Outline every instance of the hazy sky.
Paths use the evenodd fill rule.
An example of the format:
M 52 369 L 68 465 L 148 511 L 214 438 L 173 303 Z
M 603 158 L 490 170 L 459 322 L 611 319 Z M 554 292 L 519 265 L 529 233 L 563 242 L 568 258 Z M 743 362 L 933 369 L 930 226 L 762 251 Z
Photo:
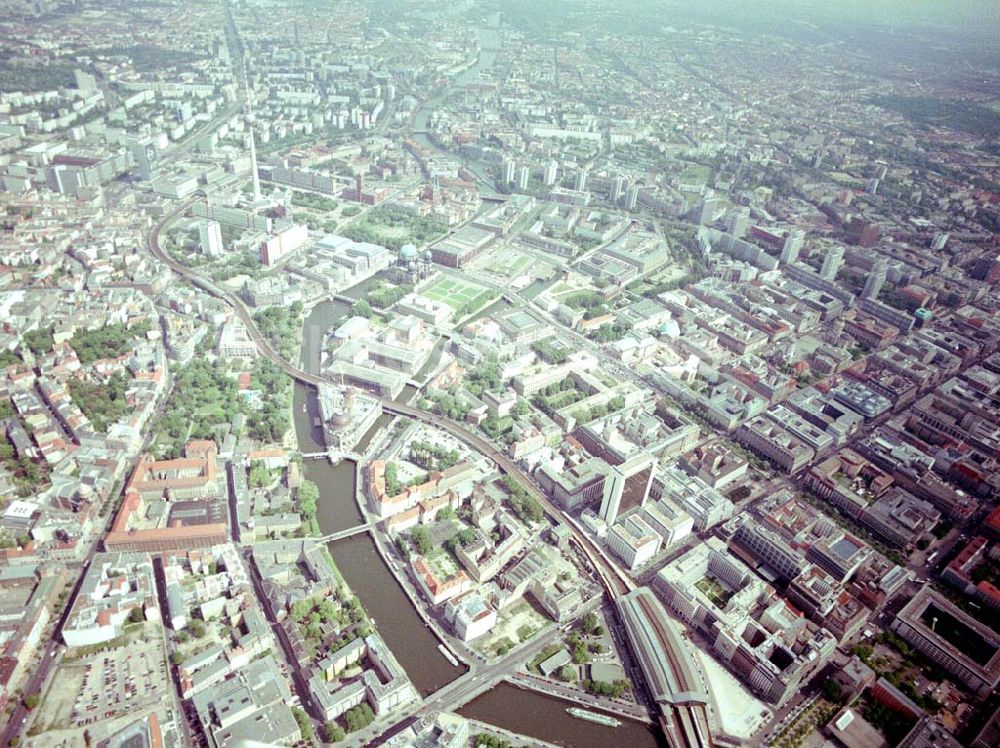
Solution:
M 1000 27 L 1000 0 L 703 0 L 697 3 L 690 0 L 666 0 L 664 4 L 677 8 L 697 8 L 704 12 L 750 15 L 759 13 L 771 16 L 785 14 L 791 18 L 814 18 L 828 21 L 845 22 L 855 21 L 905 25 L 913 23 L 974 27 L 983 23 Z

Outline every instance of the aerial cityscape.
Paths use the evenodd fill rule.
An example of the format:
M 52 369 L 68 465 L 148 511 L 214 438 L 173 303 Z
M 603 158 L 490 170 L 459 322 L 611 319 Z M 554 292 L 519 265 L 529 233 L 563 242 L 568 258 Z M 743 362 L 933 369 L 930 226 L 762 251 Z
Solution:
M 772 0 L 0 0 L 0 748 L 249 748 L 253 746 L 579 747 L 994 748 L 1000 744 L 1000 8 L 970 0 Z

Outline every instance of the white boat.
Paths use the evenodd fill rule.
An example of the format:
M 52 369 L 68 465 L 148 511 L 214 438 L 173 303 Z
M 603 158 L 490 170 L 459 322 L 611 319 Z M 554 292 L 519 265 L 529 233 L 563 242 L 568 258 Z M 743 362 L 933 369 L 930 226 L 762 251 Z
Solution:
M 438 649 L 447 660 L 454 666 L 460 665 L 457 659 L 445 645 L 442 643 L 438 645 Z
M 610 727 L 619 727 L 622 723 L 620 720 L 605 714 L 598 713 L 575 707 L 566 708 L 567 713 L 575 717 Z

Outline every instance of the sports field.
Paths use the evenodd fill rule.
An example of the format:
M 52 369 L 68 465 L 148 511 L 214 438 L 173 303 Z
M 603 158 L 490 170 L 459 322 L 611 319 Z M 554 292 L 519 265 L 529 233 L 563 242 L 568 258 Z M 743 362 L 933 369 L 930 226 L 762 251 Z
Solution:
M 444 303 L 459 311 L 464 310 L 473 311 L 496 295 L 494 292 L 481 286 L 447 277 L 442 277 L 422 291 L 422 295 L 432 300 Z

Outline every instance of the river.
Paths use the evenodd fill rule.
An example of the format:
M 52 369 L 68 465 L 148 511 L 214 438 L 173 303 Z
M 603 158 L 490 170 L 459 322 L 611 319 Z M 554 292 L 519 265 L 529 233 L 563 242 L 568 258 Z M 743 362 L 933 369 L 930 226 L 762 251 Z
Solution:
M 508 683 L 502 683 L 458 710 L 462 716 L 502 727 L 507 730 L 561 745 L 583 748 L 604 748 L 611 745 L 633 748 L 655 748 L 668 745 L 662 735 L 652 727 L 628 720 L 622 720 L 622 725 L 615 729 L 571 716 L 565 709 L 575 704 L 555 697 L 519 688 Z
M 438 640 L 424 624 L 368 536 L 362 535 L 330 543 L 329 549 L 344 578 L 356 594 L 421 695 L 432 693 L 462 674 L 465 669 L 451 665 L 437 650 Z M 544 740 L 575 746 L 601 746 L 622 741 L 637 748 L 661 746 L 651 729 L 630 721 L 613 730 L 575 718 L 565 713 L 566 701 L 502 684 L 461 708 L 461 714 Z M 322 532 L 327 533 L 358 525 L 363 521 L 355 500 L 356 464 L 349 460 L 332 467 L 327 460 L 311 459 L 305 461 L 304 475 L 319 486 L 320 494 L 317 516 Z M 302 363 L 309 371 L 318 371 L 319 349 L 326 331 L 337 324 L 350 312 L 346 302 L 326 301 L 315 306 L 304 323 Z M 321 429 L 312 425 L 319 411 L 315 389 L 296 382 L 294 394 L 294 420 L 300 448 L 303 452 L 325 451 Z M 344 294 L 355 298 L 365 291 L 356 287 Z M 400 396 L 407 398 L 413 393 L 409 389 Z
M 330 543 L 329 549 L 344 578 L 358 596 L 390 648 L 422 696 L 433 692 L 460 676 L 466 668 L 453 666 L 439 653 L 437 638 L 425 625 L 368 536 L 362 535 Z M 460 710 L 462 714 L 551 742 L 577 746 L 600 746 L 623 743 L 639 748 L 663 745 L 650 728 L 630 721 L 613 730 L 569 716 L 565 711 L 568 702 L 503 684 L 472 701 Z M 321 459 L 305 460 L 304 476 L 317 484 L 321 493 L 316 517 L 324 534 L 356 526 L 364 521 L 356 503 L 357 465 L 348 459 L 334 466 Z M 308 371 L 318 372 L 322 342 L 327 332 L 348 316 L 350 305 L 342 301 L 325 301 L 315 305 L 304 322 L 300 364 Z M 326 451 L 321 428 L 314 425 L 319 414 L 318 400 L 314 389 L 296 382 L 293 401 L 294 424 L 301 452 Z M 480 29 L 481 53 L 477 63 L 455 78 L 454 85 L 461 85 L 477 78 L 480 70 L 492 68 L 499 45 L 499 32 L 492 29 Z M 443 94 L 426 102 L 417 116 L 417 129 L 425 128 L 431 111 L 447 94 Z M 482 176 L 490 173 L 490 165 L 476 163 L 471 170 L 481 176 L 481 188 L 492 192 L 491 183 Z M 360 298 L 376 279 L 370 279 L 342 293 L 351 298 Z M 391 416 L 383 416 L 359 444 L 363 447 L 379 429 L 390 422 Z M 476 318 L 508 306 L 507 302 L 498 300 Z M 398 399 L 408 401 L 415 391 L 408 385 Z M 437 148 L 424 136 L 419 137 L 424 144 Z
M 454 154 L 440 147 L 422 131 L 427 130 L 431 114 L 441 104 L 458 88 L 477 80 L 482 72 L 488 72 L 492 69 L 501 46 L 501 33 L 499 29 L 484 28 L 476 29 L 479 46 L 479 56 L 476 62 L 453 78 L 449 87 L 441 93 L 424 101 L 420 106 L 414 118 L 414 129 L 421 132 L 413 133 L 412 138 L 422 146 L 462 161 L 465 168 L 476 176 L 480 193 L 484 196 L 493 196 L 501 194 L 496 188 L 493 176 L 498 166 L 478 160 Z
M 329 543 L 331 554 L 349 585 L 359 597 L 389 646 L 421 694 L 431 693 L 460 675 L 465 669 L 451 665 L 437 650 L 438 640 L 426 627 L 412 606 L 409 599 L 378 555 L 372 540 L 364 535 Z M 328 533 L 356 526 L 364 521 L 355 501 L 357 466 L 353 461 L 345 460 L 334 466 L 322 459 L 305 460 L 304 476 L 316 483 L 320 490 L 317 517 L 321 530 Z M 302 364 L 310 371 L 318 372 L 320 347 L 326 333 L 349 313 L 348 303 L 339 301 L 324 301 L 313 308 L 303 326 Z M 294 394 L 294 418 L 299 447 L 303 452 L 325 451 L 322 429 L 313 425 L 319 410 L 315 389 L 297 382 Z M 391 416 L 383 416 L 361 442 L 366 443 L 378 429 L 390 422 Z M 344 294 L 357 299 L 368 286 L 370 281 L 352 289 Z M 413 393 L 413 388 L 406 388 L 399 399 L 408 399 Z

